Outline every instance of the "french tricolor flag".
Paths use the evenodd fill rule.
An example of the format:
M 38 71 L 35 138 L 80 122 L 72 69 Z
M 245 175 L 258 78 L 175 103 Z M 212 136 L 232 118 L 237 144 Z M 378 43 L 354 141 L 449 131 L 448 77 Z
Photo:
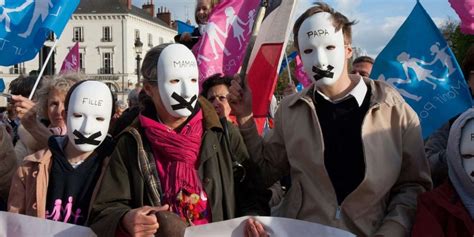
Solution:
M 247 80 L 251 89 L 253 101 L 252 103 L 253 109 L 254 118 L 263 118 L 267 117 L 271 100 L 277 81 L 280 63 L 284 55 L 284 49 L 286 48 L 287 40 L 289 35 L 290 19 L 292 19 L 292 14 L 296 4 L 295 0 L 269 1 L 269 5 L 266 11 L 266 15 L 263 21 L 257 36 L 254 48 L 250 57 L 249 68 L 247 72 Z

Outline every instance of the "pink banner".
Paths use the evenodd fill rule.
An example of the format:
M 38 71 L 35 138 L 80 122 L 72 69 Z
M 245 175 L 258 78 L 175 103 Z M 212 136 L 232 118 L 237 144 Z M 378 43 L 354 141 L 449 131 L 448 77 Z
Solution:
M 308 77 L 303 68 L 303 64 L 299 54 L 298 54 L 295 59 L 296 65 L 295 70 L 295 74 L 297 79 L 303 86 L 304 87 L 308 87 L 312 82 L 310 78 Z
M 460 28 L 463 33 L 465 34 L 469 34 L 473 35 L 474 33 L 474 0 L 449 0 L 451 6 L 456 12 L 460 18 L 461 20 Z
M 59 74 L 63 74 L 69 72 L 78 72 L 79 70 L 80 65 L 79 64 L 79 44 L 77 41 L 76 43 L 70 50 L 63 63 Z
M 198 43 L 194 46 L 193 51 L 196 56 L 200 73 L 199 78 L 201 86 L 206 78 L 214 74 L 219 73 L 227 75 L 235 75 L 241 66 L 248 42 L 251 36 L 253 26 L 256 16 L 260 1 L 258 0 L 248 0 L 244 1 L 232 0 L 223 0 L 213 9 L 204 33 Z

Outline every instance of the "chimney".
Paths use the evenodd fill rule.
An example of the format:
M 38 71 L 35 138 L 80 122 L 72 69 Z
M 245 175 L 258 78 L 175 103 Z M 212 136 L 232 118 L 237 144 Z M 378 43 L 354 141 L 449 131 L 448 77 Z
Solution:
M 159 19 L 163 21 L 169 26 L 171 26 L 171 13 L 167 9 L 162 6 L 159 9 L 158 7 L 158 12 L 156 16 Z
M 147 4 L 143 4 L 142 7 L 143 10 L 147 12 L 150 16 L 154 17 L 155 15 L 155 11 L 154 7 L 153 0 L 149 0 Z
M 128 10 L 131 10 L 132 8 L 132 0 L 120 0 L 119 3 L 120 1 L 121 5 L 127 7 Z

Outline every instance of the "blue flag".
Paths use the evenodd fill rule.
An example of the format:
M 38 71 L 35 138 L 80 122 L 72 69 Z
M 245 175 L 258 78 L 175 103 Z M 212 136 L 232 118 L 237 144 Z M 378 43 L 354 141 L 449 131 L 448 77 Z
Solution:
M 176 20 L 177 26 L 178 34 L 181 34 L 185 32 L 192 33 L 194 31 L 195 27 L 184 22 L 179 20 Z
M 288 63 L 292 63 L 290 62 L 295 59 L 297 55 L 297 51 L 292 52 L 291 54 L 287 56 L 287 60 L 283 57 L 279 73 L 280 75 L 288 65 L 287 66 L 287 61 L 288 59 Z
M 51 31 L 55 33 L 58 38 L 60 36 L 66 24 L 75 10 L 79 3 L 79 0 L 5 0 L 0 2 L 0 65 L 7 66 L 30 60 L 34 58 L 44 43 Z
M 377 80 L 383 80 L 397 89 L 407 102 L 417 113 L 421 122 L 423 137 L 427 138 L 431 133 L 451 118 L 471 107 L 471 96 L 461 70 L 451 50 L 440 32 L 428 14 L 418 1 L 411 13 L 394 36 L 376 59 L 370 77 Z

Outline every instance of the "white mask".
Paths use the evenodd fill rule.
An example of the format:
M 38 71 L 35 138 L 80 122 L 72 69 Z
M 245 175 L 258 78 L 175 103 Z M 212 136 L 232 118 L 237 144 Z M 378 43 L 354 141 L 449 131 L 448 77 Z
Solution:
M 67 132 L 69 140 L 76 149 L 83 152 L 87 152 L 95 150 L 102 142 L 106 137 L 109 127 L 113 104 L 111 92 L 109 88 L 104 83 L 96 81 L 85 81 L 76 87 L 71 94 L 69 101 L 67 113 Z
M 311 79 L 316 82 L 316 86 L 326 86 L 333 85 L 340 77 L 343 71 L 346 58 L 345 57 L 345 51 L 344 38 L 342 29 L 336 32 L 330 13 L 322 12 L 314 15 L 304 20 L 299 30 L 298 35 L 299 52 L 304 66 L 304 70 Z
M 460 153 L 462 156 L 462 164 L 465 171 L 473 183 L 474 181 L 474 127 L 474 119 L 470 119 L 465 125 L 462 130 L 460 149 Z
M 199 91 L 198 76 L 199 74 L 196 60 L 192 52 L 185 46 L 181 44 L 171 44 L 162 51 L 157 64 L 158 78 L 157 77 L 159 91 L 162 102 L 168 113 L 177 118 L 190 116 L 194 110 L 198 97 Z

